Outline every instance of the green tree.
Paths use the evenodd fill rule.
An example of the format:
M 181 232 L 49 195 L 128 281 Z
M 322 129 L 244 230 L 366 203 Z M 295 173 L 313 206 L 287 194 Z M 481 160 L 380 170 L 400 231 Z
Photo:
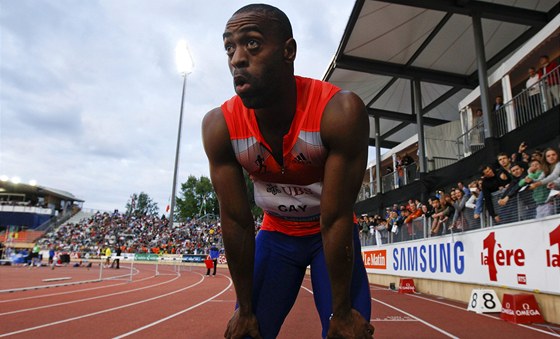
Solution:
M 156 216 L 159 212 L 159 208 L 156 202 L 151 199 L 148 194 L 142 192 L 138 194 L 132 194 L 126 205 L 126 210 L 129 215 L 140 216 L 149 215 Z
M 208 177 L 202 176 L 200 178 L 190 175 L 186 182 L 181 184 L 181 196 L 176 198 L 176 207 L 175 214 L 176 220 L 185 220 L 188 218 L 195 218 L 209 214 L 218 214 L 219 212 L 218 203 L 216 195 L 210 180 Z
M 176 207 L 174 216 L 174 220 L 183 221 L 189 218 L 197 218 L 209 214 L 219 215 L 219 206 L 216 194 L 213 188 L 211 181 L 208 177 L 202 176 L 199 179 L 194 176 L 189 176 L 186 182 L 181 184 L 181 189 L 180 196 L 176 198 Z M 263 213 L 261 209 L 255 204 L 254 197 L 254 190 L 253 183 L 245 173 L 245 180 L 247 187 L 248 197 L 252 212 L 255 217 L 260 217 Z

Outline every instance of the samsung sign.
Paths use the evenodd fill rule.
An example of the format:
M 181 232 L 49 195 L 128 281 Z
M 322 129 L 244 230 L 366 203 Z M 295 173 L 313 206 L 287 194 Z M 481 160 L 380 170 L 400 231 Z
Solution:
M 425 244 L 417 246 L 394 248 L 392 252 L 393 260 L 393 267 L 394 271 L 421 272 L 446 273 L 463 274 L 465 268 L 464 247 L 463 242 L 457 241 L 453 243 Z

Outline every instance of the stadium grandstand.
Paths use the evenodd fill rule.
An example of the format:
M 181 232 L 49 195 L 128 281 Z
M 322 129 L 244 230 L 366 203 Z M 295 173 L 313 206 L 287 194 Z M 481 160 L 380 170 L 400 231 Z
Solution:
M 36 240 L 40 238 L 45 232 L 63 223 L 81 210 L 84 201 L 67 192 L 60 190 L 39 185 L 26 184 L 5 179 L 0 181 L 0 240 L 3 245 L 18 248 L 31 248 Z
M 538 156 L 542 167 L 554 167 L 543 158 L 546 148 L 558 149 L 560 142 L 559 60 L 560 54 L 560 3 L 556 1 L 421 1 L 399 0 L 373 1 L 357 0 L 338 49 L 323 79 L 357 93 L 365 103 L 370 117 L 370 145 L 377 150 L 375 163 L 368 165 L 355 209 L 361 216 L 363 252 L 371 282 L 387 286 L 411 277 L 420 291 L 468 303 L 472 289 L 492 288 L 500 298 L 507 293 L 530 293 L 535 295 L 548 322 L 560 323 L 560 271 L 559 267 L 560 199 L 557 191 L 548 189 L 538 197 L 530 184 L 511 193 L 504 184 L 492 190 L 482 176 L 480 165 L 488 165 L 498 177 L 502 172 L 517 185 L 511 170 L 512 164 L 521 164 L 523 178 L 534 172 L 528 163 Z M 529 81 L 531 69 L 537 75 Z M 512 260 L 512 254 L 518 255 L 519 260 Z
M 547 185 L 537 187 L 525 177 L 544 173 L 534 181 L 549 177 L 558 163 L 547 163 L 547 150 L 560 148 L 560 67 L 560 2 L 555 0 L 515 1 L 356 0 L 338 49 L 323 79 L 358 94 L 366 105 L 370 120 L 370 146 L 376 149 L 375 162 L 368 165 L 355 209 L 360 222 L 363 255 L 371 284 L 390 286 L 404 279 L 413 279 L 417 291 L 468 303 L 474 289 L 492 289 L 500 298 L 509 293 L 534 294 L 546 321 L 560 325 L 560 196 L 557 188 Z M 119 246 L 125 253 L 187 255 L 205 253 L 213 243 L 222 248 L 220 222 L 212 218 L 169 224 L 165 217 L 138 217 L 117 213 L 77 214 L 83 201 L 68 193 L 42 187 L 0 182 L 1 242 L 14 248 L 15 232 L 39 230 L 23 247 L 32 247 L 36 242 L 45 248 L 52 246 L 78 257 L 88 254 L 101 256 L 103 248 Z M 504 174 L 503 184 L 491 189 L 488 182 Z M 536 81 L 530 82 L 530 68 L 536 73 Z M 489 167 L 494 176 L 480 172 Z

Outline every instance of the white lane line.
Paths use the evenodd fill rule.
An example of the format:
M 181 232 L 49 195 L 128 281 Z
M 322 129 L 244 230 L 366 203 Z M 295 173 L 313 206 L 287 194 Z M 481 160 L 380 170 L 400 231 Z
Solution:
M 417 320 L 427 326 L 451 338 L 460 338 L 456 336 L 455 336 L 436 326 L 431 324 L 430 323 L 407 312 L 403 310 L 393 306 L 374 298 L 371 298 L 372 300 L 382 304 L 386 306 L 404 314 L 412 318 Z
M 170 319 L 180 315 L 193 309 L 199 306 L 211 301 L 224 293 L 232 286 L 232 279 L 222 274 L 218 274 L 226 277 L 229 281 L 229 285 L 219 293 L 210 298 L 203 301 L 188 308 L 178 312 L 156 321 L 134 330 L 123 334 L 113 338 L 114 339 L 120 339 L 139 332 L 159 324 Z
M 379 300 L 374 298 L 371 298 L 372 300 L 382 304 L 386 306 L 396 310 L 422 323 L 427 326 L 432 328 L 437 331 L 451 338 L 459 338 L 447 332 L 442 329 L 423 320 L 405 311 L 390 305 Z M 300 287 L 306 290 L 310 293 L 313 294 L 311 290 L 303 286 Z
M 0 334 L 0 337 L 5 337 L 21 333 L 32 331 L 38 329 L 52 326 L 68 322 L 85 318 L 117 310 L 133 306 L 151 301 L 171 295 L 178 293 L 191 288 L 203 282 L 204 278 L 200 273 L 201 279 L 196 283 L 191 285 L 184 288 L 161 295 L 132 303 L 115 307 L 108 309 L 87 314 L 45 324 L 33 327 L 12 332 L 8 333 Z
M 77 303 L 87 301 L 105 298 L 123 294 L 134 292 L 154 287 L 170 283 L 180 278 L 178 276 L 170 280 L 162 282 L 155 284 L 142 287 L 130 290 L 112 293 L 99 296 L 92 297 L 76 300 L 58 303 L 54 304 L 50 304 L 41 306 L 13 311 L 2 313 L 0 313 L 0 317 L 1 316 L 37 310 L 42 309 L 59 306 Z
M 58 292 L 60 293 L 43 294 L 34 296 L 12 299 L 4 300 L 0 301 L 0 303 L 15 302 L 24 300 L 44 298 L 47 297 L 57 296 L 82 292 L 112 287 L 123 285 L 130 284 L 130 282 L 124 282 L 120 283 L 95 287 L 90 288 L 86 289 L 81 289 L 72 291 Z M 151 276 L 144 278 L 140 279 L 132 282 L 137 283 L 146 280 L 155 278 L 155 276 Z
M 64 283 L 45 285 L 32 286 L 26 287 L 16 288 L 10 289 L 0 290 L 0 294 L 5 293 L 19 292 L 33 290 L 50 288 L 57 287 L 71 286 L 83 284 L 88 283 L 99 282 L 103 280 L 119 280 L 114 278 L 129 277 L 129 274 L 123 275 L 101 279 L 84 280 L 80 281 Z M 134 268 L 136 273 L 133 275 L 137 275 L 139 271 Z

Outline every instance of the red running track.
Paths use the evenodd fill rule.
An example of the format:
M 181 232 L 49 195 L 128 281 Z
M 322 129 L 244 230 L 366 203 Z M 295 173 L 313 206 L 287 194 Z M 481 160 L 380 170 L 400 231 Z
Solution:
M 54 270 L 45 267 L 30 269 L 24 267 L 0 266 L 0 320 L 0 338 L 163 338 L 222 338 L 225 326 L 234 309 L 235 297 L 232 282 L 226 268 L 219 267 L 217 277 L 207 277 L 203 267 L 182 267 L 180 271 L 171 266 L 158 266 L 158 276 L 155 265 L 135 264 L 133 270 L 125 264 L 118 270 L 104 269 L 103 278 L 112 277 L 112 279 L 99 281 L 99 268 L 95 267 L 90 270 L 84 268 L 59 267 Z M 543 338 L 560 337 L 560 327 L 549 324 L 527 325 L 512 324 L 499 319 L 499 314 L 483 315 L 466 311 L 466 305 L 422 294 L 398 294 L 386 288 L 371 285 L 372 299 L 372 323 L 376 329 L 375 338 Z M 310 279 L 306 277 L 297 300 L 280 333 L 278 338 L 321 338 L 321 331 L 319 320 L 314 306 Z M 47 282 L 43 279 L 62 279 Z

